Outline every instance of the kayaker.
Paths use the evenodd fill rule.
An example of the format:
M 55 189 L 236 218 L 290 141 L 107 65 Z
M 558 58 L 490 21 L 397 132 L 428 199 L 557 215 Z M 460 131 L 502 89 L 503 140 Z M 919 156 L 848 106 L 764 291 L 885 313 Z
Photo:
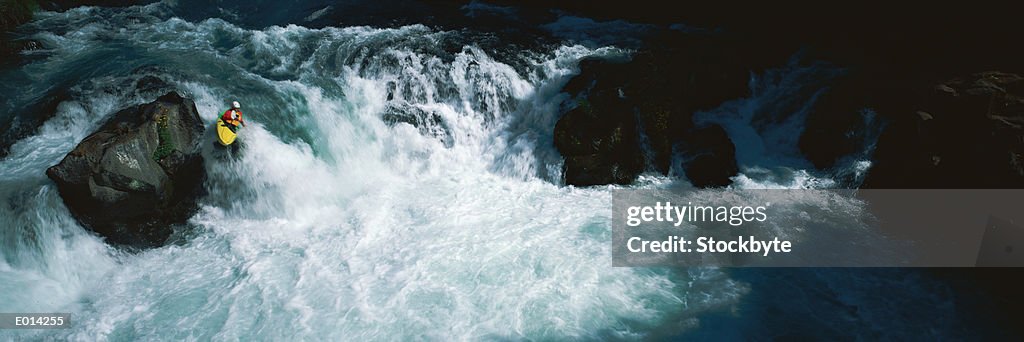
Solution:
M 239 102 L 233 100 L 232 107 L 224 112 L 221 118 L 230 129 L 234 132 L 236 131 L 239 125 L 245 127 L 245 122 L 242 115 Z

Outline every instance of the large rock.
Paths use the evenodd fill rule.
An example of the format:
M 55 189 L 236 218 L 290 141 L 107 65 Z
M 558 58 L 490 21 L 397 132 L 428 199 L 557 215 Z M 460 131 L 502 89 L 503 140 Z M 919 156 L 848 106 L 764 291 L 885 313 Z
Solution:
M 938 82 L 909 78 L 879 83 L 879 75 L 859 75 L 842 79 L 819 100 L 808 119 L 800 144 L 802 152 L 820 169 L 831 168 L 844 157 L 855 153 L 868 142 L 865 133 L 871 131 L 863 125 L 860 111 L 869 108 L 875 111 L 884 128 L 875 145 L 874 163 L 861 186 L 867 188 L 1024 188 L 1024 78 L 1014 74 L 998 72 L 982 72 Z
M 904 105 L 893 106 L 885 114 L 890 123 L 878 142 L 875 166 L 869 171 L 864 187 L 871 188 L 1024 188 L 1024 77 L 1014 74 L 998 72 L 982 72 L 928 86 L 923 84 L 917 89 L 924 96 L 914 97 Z
M 642 172 L 647 171 L 669 174 L 674 159 L 687 160 L 682 169 L 691 180 L 699 179 L 699 186 L 726 186 L 737 171 L 733 144 L 725 137 L 695 127 L 693 117 L 694 112 L 715 108 L 725 101 L 749 95 L 748 83 L 751 72 L 784 60 L 781 56 L 776 59 L 745 60 L 743 49 L 749 45 L 725 36 L 703 37 L 667 35 L 658 39 L 679 49 L 650 50 L 637 53 L 628 61 L 588 59 L 580 62 L 581 73 L 572 79 L 563 90 L 574 96 L 576 101 L 557 123 L 554 130 L 554 144 L 565 159 L 563 170 L 565 183 L 570 185 L 629 184 Z
M 47 175 L 56 183 L 64 201 L 74 216 L 85 226 L 115 244 L 136 247 L 161 246 L 173 232 L 173 226 L 184 222 L 196 210 L 196 200 L 202 193 L 205 174 L 200 148 L 204 128 L 193 101 L 171 92 L 150 103 L 125 109 L 117 113 L 95 132 L 86 138 L 57 165 L 47 169 Z
M 876 103 L 871 97 L 877 85 L 865 78 L 858 75 L 844 75 L 836 80 L 835 84 L 829 86 L 811 107 L 798 146 L 806 158 L 818 169 L 825 170 L 833 168 L 841 160 L 862 150 L 866 142 L 866 127 L 862 125 L 863 117 L 862 111 L 875 106 L 870 104 Z
M 586 186 L 606 184 L 629 184 L 644 170 L 644 163 L 637 135 L 636 122 L 631 115 L 620 115 L 618 111 L 626 111 L 617 100 L 602 106 L 603 110 L 594 110 L 595 106 L 584 101 L 575 108 L 566 113 L 556 124 L 554 134 L 554 144 L 565 158 L 563 170 L 566 183 L 578 186 Z

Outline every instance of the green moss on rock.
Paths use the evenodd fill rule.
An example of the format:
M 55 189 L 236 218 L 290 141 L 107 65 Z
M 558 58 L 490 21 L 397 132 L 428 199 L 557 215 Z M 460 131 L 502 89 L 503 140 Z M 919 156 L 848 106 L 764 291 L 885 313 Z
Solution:
M 168 126 L 169 122 L 169 117 L 166 113 L 162 113 L 156 118 L 159 143 L 153 155 L 154 160 L 158 161 L 172 154 L 176 147 L 175 146 Z

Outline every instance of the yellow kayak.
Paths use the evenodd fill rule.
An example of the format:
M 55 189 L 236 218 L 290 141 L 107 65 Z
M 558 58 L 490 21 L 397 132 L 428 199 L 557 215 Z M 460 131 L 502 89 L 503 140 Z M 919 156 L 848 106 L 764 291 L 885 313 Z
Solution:
M 222 119 L 217 119 L 217 133 L 219 142 L 224 146 L 227 146 L 231 144 L 236 140 L 237 134 L 230 129 Z

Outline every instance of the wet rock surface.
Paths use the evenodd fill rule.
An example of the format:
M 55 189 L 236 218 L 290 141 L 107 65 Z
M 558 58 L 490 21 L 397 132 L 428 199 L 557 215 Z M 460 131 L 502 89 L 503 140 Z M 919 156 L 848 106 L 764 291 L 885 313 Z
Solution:
M 196 200 L 202 193 L 205 171 L 199 146 L 204 128 L 193 102 L 172 91 L 150 103 L 121 110 L 95 132 L 88 136 L 57 165 L 48 169 L 46 175 L 56 183 L 65 203 L 76 218 L 85 226 L 115 244 L 136 247 L 161 246 L 173 232 L 175 225 L 183 224 L 196 208 Z

